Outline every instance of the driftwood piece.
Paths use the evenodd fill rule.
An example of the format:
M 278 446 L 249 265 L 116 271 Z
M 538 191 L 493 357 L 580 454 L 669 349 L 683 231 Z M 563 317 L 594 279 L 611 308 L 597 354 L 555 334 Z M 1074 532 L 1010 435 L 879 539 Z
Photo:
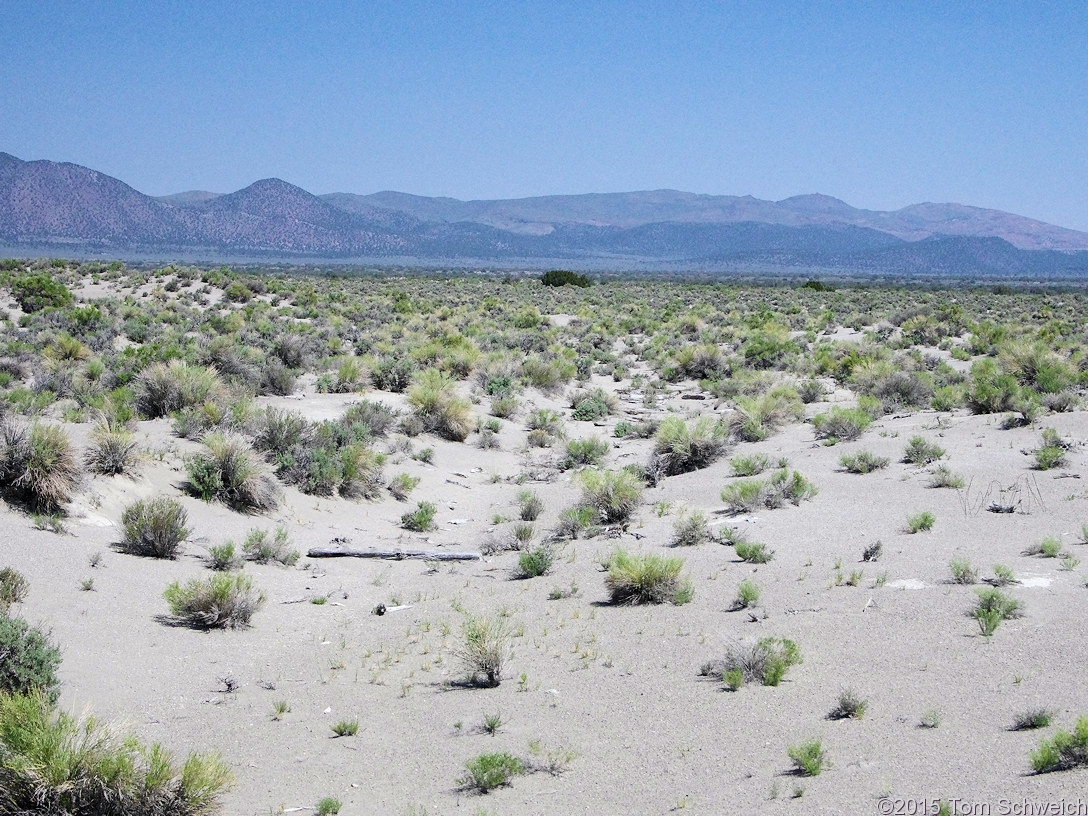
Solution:
M 389 550 L 316 547 L 309 550 L 307 556 L 311 558 L 347 557 L 399 560 L 411 559 L 445 561 L 456 561 L 479 560 L 482 556 L 476 552 L 446 552 L 411 550 Z

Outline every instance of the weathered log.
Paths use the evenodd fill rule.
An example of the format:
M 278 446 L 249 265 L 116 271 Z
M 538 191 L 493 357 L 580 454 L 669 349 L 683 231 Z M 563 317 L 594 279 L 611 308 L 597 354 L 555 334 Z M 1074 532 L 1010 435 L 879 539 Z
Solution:
M 309 550 L 307 556 L 313 558 L 348 557 L 387 559 L 396 560 L 413 559 L 443 561 L 456 561 L 479 560 L 481 555 L 475 552 L 442 552 L 432 551 L 361 549 L 316 547 Z

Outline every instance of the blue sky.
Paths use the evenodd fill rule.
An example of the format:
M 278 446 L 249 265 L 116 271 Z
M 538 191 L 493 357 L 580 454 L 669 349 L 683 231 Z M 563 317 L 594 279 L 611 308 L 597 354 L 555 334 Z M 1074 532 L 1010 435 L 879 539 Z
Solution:
M 808 192 L 825 192 L 860 207 L 891 209 L 922 201 L 956 201 L 1016 212 L 1088 231 L 1088 6 L 1073 2 L 740 2 L 411 2 L 107 2 L 7 1 L 0 22 L 0 149 L 22 158 L 73 161 L 108 173 L 151 195 L 201 188 L 226 193 L 264 177 L 277 176 L 316 193 L 397 190 L 424 195 L 485 198 L 663 188 L 777 199 Z

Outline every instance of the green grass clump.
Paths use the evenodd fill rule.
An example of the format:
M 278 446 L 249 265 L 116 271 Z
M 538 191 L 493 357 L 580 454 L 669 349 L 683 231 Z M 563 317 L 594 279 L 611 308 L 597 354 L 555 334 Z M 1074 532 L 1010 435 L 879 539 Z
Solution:
M 766 484 L 763 480 L 751 479 L 741 479 L 725 485 L 721 492 L 721 498 L 729 511 L 736 514 L 751 512 L 763 505 L 766 495 Z
M 848 719 L 862 719 L 867 710 L 868 702 L 852 689 L 844 689 L 839 695 L 836 704 L 826 717 L 833 720 Z
M 228 540 L 222 544 L 209 547 L 208 563 L 210 568 L 216 571 L 230 571 L 240 567 L 242 560 L 234 543 Z
M 745 578 L 738 584 L 737 591 L 737 595 L 734 601 L 734 609 L 738 609 L 751 608 L 758 605 L 761 595 L 761 591 L 757 584 L 749 578 Z
M 337 737 L 356 736 L 359 728 L 359 722 L 357 718 L 353 720 L 341 720 L 332 727 L 333 732 Z
M 960 475 L 953 472 L 948 466 L 941 465 L 934 470 L 929 481 L 929 486 L 933 488 L 947 488 L 960 489 L 964 487 L 966 483 L 964 478 Z
M 796 773 L 803 776 L 816 776 L 831 766 L 820 740 L 814 739 L 794 746 L 790 746 L 787 753 L 789 758 L 793 761 Z
M 560 469 L 567 470 L 588 465 L 598 465 L 608 453 L 610 446 L 605 440 L 593 438 L 578 440 L 571 440 L 566 443 L 566 455 L 560 463 Z
M 735 545 L 735 549 L 737 556 L 741 561 L 760 564 L 767 563 L 773 558 L 774 552 L 768 548 L 762 543 L 750 541 L 738 541 Z
M 960 584 L 973 584 L 977 583 L 978 577 L 978 569 L 973 566 L 970 561 L 964 558 L 956 557 L 949 564 L 953 582 Z
M 159 496 L 145 500 L 138 500 L 124 509 L 121 516 L 122 538 L 119 546 L 122 551 L 135 555 L 171 559 L 176 558 L 181 544 L 192 533 L 187 525 L 188 519 L 187 512 L 178 500 L 163 496 Z
M 1021 603 L 1013 599 L 996 587 L 989 587 L 975 590 L 978 596 L 976 605 L 969 614 L 978 622 L 981 634 L 985 637 L 991 637 L 1001 623 L 1006 620 L 1020 617 L 1023 613 Z
M 734 476 L 743 477 L 757 476 L 770 466 L 770 460 L 768 456 L 764 454 L 746 455 L 736 456 L 728 460 Z
M 436 513 L 436 506 L 430 502 L 422 501 L 417 504 L 416 510 L 402 514 L 401 519 L 401 526 L 408 530 L 416 532 L 426 532 L 435 528 L 434 520 Z
M 1064 448 L 1060 446 L 1044 446 L 1034 451 L 1035 465 L 1035 469 L 1040 470 L 1047 470 L 1060 467 L 1066 463 L 1066 452 Z
M 1055 711 L 1047 708 L 1033 708 L 1016 715 L 1010 730 L 1015 731 L 1032 730 L 1049 726 L 1055 715 Z
M 653 455 L 663 475 L 668 476 L 690 472 L 707 467 L 719 458 L 725 450 L 728 436 L 726 427 L 712 417 L 703 416 L 688 424 L 678 417 L 670 416 L 662 420 L 655 435 Z
M 529 578 L 538 577 L 547 574 L 554 564 L 555 556 L 553 549 L 549 544 L 540 544 L 534 548 L 522 551 L 519 555 L 518 564 L 518 577 Z
M 421 371 L 408 391 L 408 401 L 413 408 L 413 414 L 422 424 L 423 431 L 435 434 L 450 441 L 462 442 L 472 432 L 474 425 L 470 403 L 456 394 L 456 382 L 445 372 L 433 368 Z
M 8 417 L 0 423 L 0 489 L 9 497 L 39 511 L 54 511 L 69 500 L 79 481 L 80 467 L 67 434 L 58 426 L 36 423 L 28 428 Z
M 292 567 L 300 557 L 300 552 L 292 548 L 292 542 L 286 527 L 278 526 L 274 533 L 254 527 L 248 532 L 242 548 L 246 559 L 261 564 L 273 562 Z
M 0 812 L 7 814 L 120 814 L 127 816 L 212 816 L 220 812 L 219 798 L 232 784 L 232 774 L 218 755 L 190 754 L 179 768 L 162 745 L 142 746 L 133 736 L 123 736 L 101 720 L 91 717 L 80 719 L 56 710 L 44 695 L 0 695 Z
M 248 626 L 252 615 L 265 603 L 265 595 L 254 587 L 251 578 L 241 573 L 217 573 L 206 579 L 194 579 L 183 585 L 178 582 L 171 583 L 164 592 L 164 596 L 174 617 L 180 622 L 196 628 L 243 628 Z
M 929 464 L 945 456 L 945 450 L 934 443 L 929 443 L 921 436 L 914 436 L 909 441 L 904 451 L 902 462 L 921 466 Z
M 615 397 L 599 388 L 588 391 L 580 391 L 575 393 L 571 400 L 572 414 L 572 419 L 579 421 L 592 421 L 605 418 L 615 411 L 618 403 Z
M 119 475 L 132 472 L 139 459 L 139 448 L 132 433 L 124 427 L 111 422 L 104 416 L 96 425 L 91 436 L 91 443 L 83 459 L 89 471 L 105 475 Z
M 612 604 L 672 603 L 679 606 L 692 600 L 694 590 L 690 580 L 680 577 L 685 563 L 679 557 L 658 555 L 653 553 L 631 554 L 618 547 L 612 554 L 606 578 L 606 584 Z
M 711 534 L 706 515 L 702 510 L 696 510 L 680 515 L 673 523 L 673 534 L 671 542 L 672 546 L 691 546 L 703 543 L 711 539 Z
M 205 450 L 186 459 L 189 491 L 206 501 L 219 501 L 241 512 L 260 512 L 272 509 L 279 503 L 280 488 L 264 463 L 241 436 L 216 432 L 206 435 L 203 441 Z
M 1046 773 L 1088 766 L 1088 717 L 1082 716 L 1077 721 L 1072 732 L 1060 730 L 1048 738 L 1043 739 L 1038 748 L 1030 753 L 1030 762 L 1034 773 Z
M 1057 558 L 1061 553 L 1061 542 L 1057 537 L 1049 536 L 1040 541 L 1031 545 L 1024 550 L 1024 555 L 1037 555 L 1046 558 Z
M 906 527 L 906 531 L 912 534 L 925 531 L 926 532 L 931 531 L 935 523 L 935 518 L 933 514 L 927 511 L 923 511 L 908 518 Z
M 579 476 L 582 492 L 582 505 L 594 508 L 603 523 L 615 523 L 627 520 L 640 502 L 644 484 L 638 477 L 626 470 L 615 471 L 601 470 L 585 470 Z
M 168 363 L 154 363 L 143 370 L 136 379 L 135 390 L 135 402 L 138 411 L 148 419 L 168 416 L 176 411 L 214 401 L 225 393 L 225 386 L 214 369 L 201 366 L 191 366 L 181 360 L 173 360 Z
M 766 637 L 756 642 L 750 642 L 739 644 L 729 649 L 724 658 L 709 661 L 701 666 L 700 675 L 725 678 L 728 673 L 740 672 L 743 682 L 757 682 L 765 686 L 779 686 L 789 668 L 802 662 L 800 650 L 795 642 L 786 638 Z
M 467 616 L 462 625 L 462 644 L 455 652 L 467 673 L 466 681 L 471 685 L 486 687 L 497 687 L 501 682 L 503 669 L 509 657 L 512 629 L 506 619 L 498 616 L 492 617 Z
M 342 802 L 334 797 L 325 797 L 318 801 L 315 807 L 315 813 L 319 816 L 336 816 L 340 811 L 342 807 Z
M 543 502 L 535 492 L 526 489 L 519 492 L 517 498 L 520 519 L 527 522 L 536 520 L 544 508 Z
M 840 466 L 849 473 L 864 474 L 887 467 L 890 461 L 888 457 L 879 457 L 866 450 L 862 450 L 855 454 L 844 454 L 839 458 Z
M 819 414 L 813 417 L 812 421 L 815 431 L 816 437 L 831 443 L 856 440 L 873 423 L 873 417 L 865 411 L 859 408 L 842 408 L 834 405 L 828 413 Z
M 406 473 L 399 473 L 392 478 L 388 485 L 388 489 L 391 495 L 399 501 L 406 501 L 409 495 L 418 485 L 420 481 L 419 477 L 414 477 Z
M 507 752 L 482 754 L 468 761 L 465 766 L 467 773 L 457 781 L 463 788 L 485 794 L 496 788 L 511 784 L 513 777 L 526 773 L 526 768 L 522 760 Z

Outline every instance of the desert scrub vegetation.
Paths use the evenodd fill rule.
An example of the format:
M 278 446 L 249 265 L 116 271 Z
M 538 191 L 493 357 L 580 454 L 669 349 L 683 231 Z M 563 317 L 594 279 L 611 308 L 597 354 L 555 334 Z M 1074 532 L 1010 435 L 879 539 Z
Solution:
M 60 651 L 50 640 L 49 635 L 20 618 L 13 618 L 5 611 L 0 617 L 0 700 L 5 695 L 36 693 L 53 702 L 57 699 L 59 682 L 56 673 L 61 661 Z
M 1088 766 L 1088 717 L 1080 716 L 1076 722 L 1072 731 L 1058 730 L 1051 736 L 1042 740 L 1038 748 L 1032 751 L 1029 756 L 1032 769 L 1036 774 L 1068 770 L 1080 767 Z
M 454 651 L 466 674 L 465 681 L 468 685 L 483 687 L 496 687 L 500 685 L 504 668 L 510 657 L 513 630 L 508 620 L 498 615 L 486 617 L 482 616 L 466 615 L 461 628 L 462 642 Z
M 521 759 L 506 752 L 482 754 L 466 762 L 465 766 L 466 774 L 458 779 L 458 783 L 463 789 L 485 794 L 496 788 L 511 784 L 513 777 L 526 774 L 526 767 Z
M 906 463 L 921 466 L 927 465 L 944 457 L 945 453 L 944 449 L 934 443 L 930 443 L 923 436 L 914 436 L 909 441 L 904 450 L 902 461 Z
M 804 406 L 795 390 L 784 386 L 774 389 L 760 397 L 740 397 L 735 401 L 734 411 L 729 420 L 730 432 L 738 440 L 748 442 L 762 441 L 775 433 L 780 427 L 788 422 L 800 419 L 804 412 Z
M 172 582 L 163 593 L 171 613 L 176 622 L 196 628 L 230 628 L 235 629 L 248 627 L 252 616 L 265 602 L 265 595 L 254 586 L 251 578 L 241 573 L 217 573 L 207 578 L 191 580 L 184 584 Z
M 530 578 L 539 577 L 548 573 L 551 569 L 555 560 L 555 553 L 551 545 L 546 542 L 530 549 L 524 550 L 519 553 L 517 576 L 523 578 Z
M 598 515 L 601 522 L 609 524 L 625 521 L 629 518 L 640 503 L 644 484 L 639 477 L 627 470 L 614 471 L 589 469 L 579 473 L 579 481 L 582 493 L 580 505 L 592 508 Z
M 433 433 L 449 441 L 463 442 L 471 432 L 474 426 L 470 403 L 456 394 L 456 381 L 446 372 L 431 368 L 419 373 L 408 392 L 408 400 L 413 410 L 412 416 L 420 422 L 423 432 Z
M 123 551 L 135 555 L 171 559 L 176 558 L 181 545 L 192 532 L 188 525 L 188 514 L 179 501 L 165 496 L 159 496 L 150 499 L 139 500 L 125 507 L 121 517 L 122 537 L 118 547 Z
M 29 582 L 23 574 L 11 567 L 5 567 L 0 570 L 0 614 L 7 614 L 11 606 L 16 603 L 20 603 L 24 600 L 29 589 Z
M 770 459 L 766 454 L 736 455 L 729 462 L 733 476 L 742 477 L 747 477 L 756 476 L 764 472 L 770 465 Z
M 135 383 L 135 404 L 139 412 L 149 419 L 163 417 L 185 408 L 198 406 L 223 398 L 226 389 L 217 372 L 211 368 L 191 365 L 181 360 L 173 360 L 168 363 L 153 363 L 139 373 Z
M 622 605 L 669 603 L 682 605 L 691 601 L 694 595 L 694 589 L 690 579 L 681 576 L 685 564 L 681 558 L 673 556 L 664 556 L 653 553 L 632 554 L 621 548 L 616 548 L 609 557 L 605 583 L 611 603 Z
M 951 471 L 947 466 L 942 465 L 935 468 L 931 475 L 927 486 L 934 488 L 945 488 L 960 489 L 964 487 L 966 483 L 964 477 Z
M 94 426 L 89 447 L 85 453 L 84 462 L 90 471 L 105 475 L 114 475 L 131 474 L 139 461 L 139 448 L 132 432 L 122 425 L 103 414 Z
M 931 513 L 927 511 L 923 511 L 908 517 L 905 528 L 906 532 L 912 534 L 931 531 L 935 523 L 935 516 Z
M 286 566 L 293 566 L 300 559 L 300 552 L 292 547 L 292 541 L 286 527 L 278 526 L 274 533 L 264 529 L 254 528 L 248 532 L 242 546 L 242 551 L 246 559 L 259 564 L 276 563 Z
M 80 469 L 74 450 L 66 433 L 58 426 L 36 422 L 29 427 L 8 416 L 0 421 L 0 489 L 8 499 L 22 503 L 37 511 L 54 511 L 70 499 L 79 481 Z
M 820 739 L 813 739 L 788 748 L 787 755 L 793 763 L 795 773 L 802 776 L 816 776 L 831 766 Z
M 436 505 L 430 502 L 422 501 L 417 503 L 416 509 L 402 514 L 401 519 L 401 526 L 405 529 L 415 532 L 426 532 L 435 528 L 434 520 L 437 510 Z
M 1022 604 L 1009 596 L 997 587 L 976 588 L 977 598 L 975 607 L 968 614 L 977 621 L 981 634 L 985 637 L 992 636 L 1000 624 L 1006 620 L 1022 617 L 1023 611 Z
M 610 450 L 610 443 L 598 438 L 589 438 L 578 440 L 568 440 L 564 458 L 559 462 L 559 466 L 562 471 L 592 465 L 599 465 Z
M 236 510 L 244 512 L 262 512 L 272 509 L 279 503 L 281 491 L 273 476 L 244 438 L 232 434 L 210 433 L 203 440 L 205 450 L 187 457 L 185 464 L 190 492 L 206 501 L 220 501 Z
M 876 456 L 866 449 L 853 454 L 844 454 L 840 456 L 839 465 L 847 472 L 857 474 L 867 474 L 876 470 L 886 468 L 891 460 L 887 457 Z
M 572 409 L 571 418 L 578 421 L 591 421 L 603 419 L 615 412 L 618 407 L 618 401 L 615 396 L 599 388 L 589 390 L 576 391 L 569 402 Z
M 180 767 L 160 744 L 145 746 L 96 717 L 77 718 L 56 709 L 50 700 L 39 693 L 0 695 L 0 812 L 14 814 L 46 813 L 67 814 L 125 814 L 129 816 L 213 816 L 220 812 L 219 798 L 233 784 L 233 777 L 223 760 L 216 754 L 189 754 Z
M 543 502 L 535 492 L 527 489 L 522 489 L 517 496 L 517 500 L 520 520 L 528 522 L 535 521 L 543 511 L 544 507 Z
M 706 542 L 711 539 L 711 533 L 705 512 L 701 510 L 694 510 L 690 512 L 684 512 L 675 519 L 673 526 L 673 533 L 671 541 L 672 546 L 692 546 Z
M 686 422 L 678 417 L 667 417 L 661 421 L 654 438 L 653 460 L 648 470 L 660 472 L 663 476 L 671 476 L 705 468 L 722 456 L 726 448 L 728 432 L 722 424 L 712 417 L 702 416 L 691 422 Z
M 699 675 L 722 680 L 735 691 L 745 683 L 758 683 L 765 686 L 779 686 L 790 668 L 803 662 L 798 644 L 788 638 L 766 637 L 756 641 L 741 642 L 729 648 L 724 657 L 708 661 L 701 666 Z
M 840 692 L 835 705 L 827 715 L 827 719 L 835 720 L 848 719 L 862 719 L 868 708 L 868 702 L 852 689 L 848 688 Z
M 834 444 L 840 441 L 852 441 L 858 439 L 862 434 L 873 423 L 873 417 L 865 411 L 859 408 L 842 408 L 834 405 L 828 413 L 819 414 L 813 417 L 812 422 L 817 438 L 823 440 L 829 444 Z
M 795 506 L 818 495 L 818 488 L 810 481 L 797 471 L 790 472 L 788 468 L 782 468 L 773 472 L 769 479 L 740 479 L 729 483 L 721 490 L 721 498 L 728 511 L 735 514 L 750 512 L 762 507 L 772 509 L 782 507 L 787 501 Z

